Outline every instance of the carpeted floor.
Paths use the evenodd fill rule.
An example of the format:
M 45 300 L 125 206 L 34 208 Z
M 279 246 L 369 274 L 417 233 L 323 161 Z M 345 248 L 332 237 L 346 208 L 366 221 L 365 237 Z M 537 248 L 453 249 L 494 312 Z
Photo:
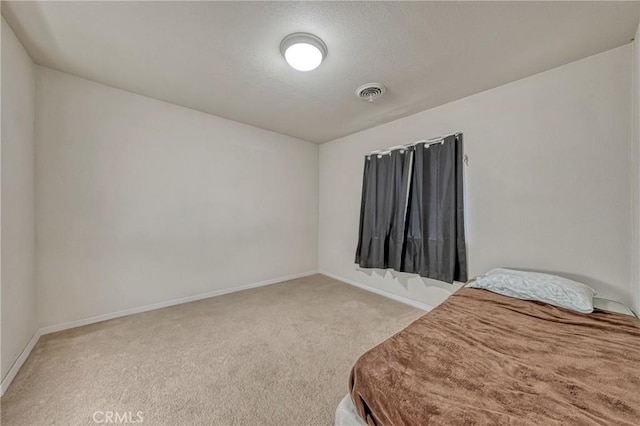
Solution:
M 146 425 L 332 425 L 336 405 L 346 393 L 349 369 L 361 354 L 422 315 L 422 311 L 353 287 L 322 275 L 313 276 L 117 319 L 48 335 L 42 337 L 1 401 L 1 425 L 94 424 L 94 412 L 98 421 L 105 421 L 105 411 L 117 412 L 137 421 L 139 411 Z

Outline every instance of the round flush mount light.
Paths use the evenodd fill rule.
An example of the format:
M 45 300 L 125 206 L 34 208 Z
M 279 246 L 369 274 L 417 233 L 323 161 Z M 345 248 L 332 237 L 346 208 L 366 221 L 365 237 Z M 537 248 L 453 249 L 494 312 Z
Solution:
M 280 50 L 283 56 L 289 65 L 295 69 L 301 71 L 310 71 L 318 67 L 327 55 L 327 46 L 320 38 L 312 34 L 299 32 L 288 35 L 282 41 L 280 45 Z

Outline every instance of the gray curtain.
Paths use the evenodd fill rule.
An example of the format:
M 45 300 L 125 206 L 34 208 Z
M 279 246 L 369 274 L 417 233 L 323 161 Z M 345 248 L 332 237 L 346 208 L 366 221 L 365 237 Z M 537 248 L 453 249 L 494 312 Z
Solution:
M 400 270 L 403 254 L 409 169 L 411 154 L 407 151 L 396 150 L 386 155 L 373 155 L 365 159 L 360 221 L 360 229 L 356 259 L 356 263 L 365 268 L 392 268 Z
M 356 263 L 365 268 L 389 268 L 447 282 L 467 280 L 466 246 L 464 224 L 462 153 L 462 135 L 445 137 L 444 143 L 427 146 L 419 144 L 404 151 L 397 150 L 380 157 L 373 155 L 365 159 L 359 235 L 356 257 Z

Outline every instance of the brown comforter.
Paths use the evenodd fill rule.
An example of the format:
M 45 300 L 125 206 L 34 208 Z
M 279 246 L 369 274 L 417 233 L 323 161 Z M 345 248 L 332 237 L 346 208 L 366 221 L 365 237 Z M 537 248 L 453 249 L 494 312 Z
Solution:
M 534 302 L 518 300 L 478 289 L 462 288 L 441 305 L 400 332 L 364 354 L 353 367 L 350 379 L 351 397 L 360 416 L 372 425 L 492 425 L 505 424 L 522 425 L 585 424 L 640 425 L 640 320 L 629 316 L 599 311 L 586 315 Z

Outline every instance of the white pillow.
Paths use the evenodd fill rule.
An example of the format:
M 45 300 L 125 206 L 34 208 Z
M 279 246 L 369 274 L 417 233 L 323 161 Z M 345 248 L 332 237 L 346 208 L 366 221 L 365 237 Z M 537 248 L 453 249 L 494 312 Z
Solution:
M 485 289 L 499 294 L 524 300 L 532 300 L 546 303 L 582 313 L 591 313 L 593 309 L 593 298 L 597 293 L 587 285 L 554 275 L 497 268 L 478 278 L 474 281 L 466 285 L 466 287 Z

